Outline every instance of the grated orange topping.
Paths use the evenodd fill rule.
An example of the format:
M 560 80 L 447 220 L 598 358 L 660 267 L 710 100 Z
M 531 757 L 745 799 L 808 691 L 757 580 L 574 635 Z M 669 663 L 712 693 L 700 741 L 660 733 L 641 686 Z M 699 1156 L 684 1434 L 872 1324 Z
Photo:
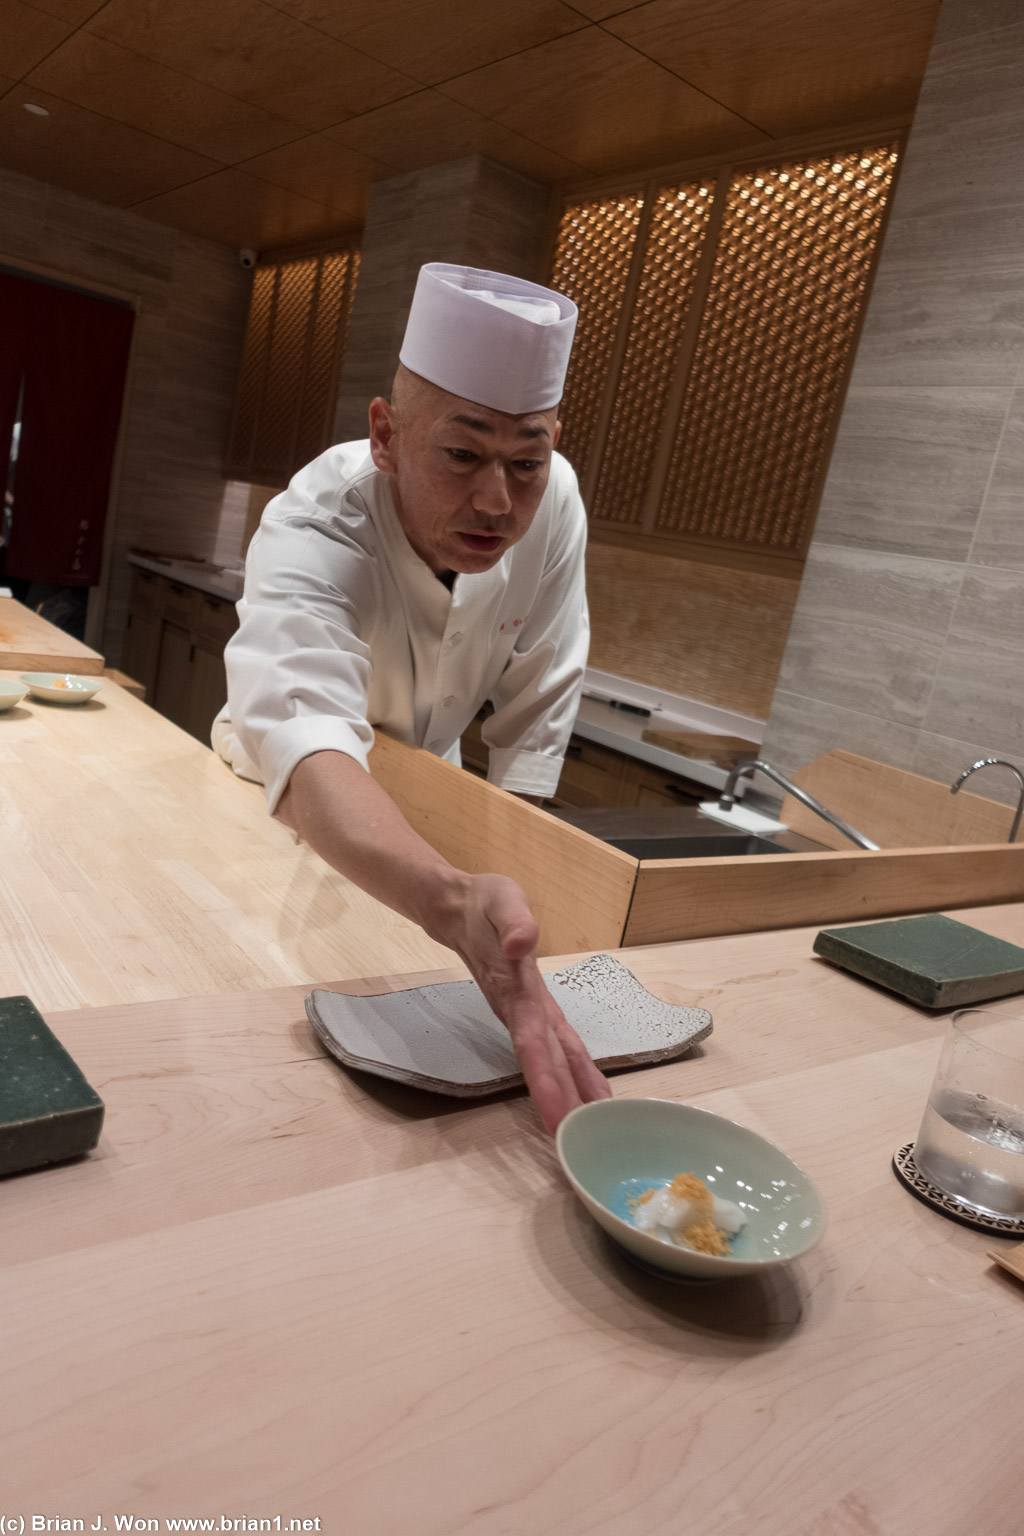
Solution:
M 713 1218 L 713 1196 L 704 1182 L 693 1173 L 681 1173 L 674 1178 L 669 1186 L 669 1191 L 675 1198 L 690 1201 L 696 1210 L 693 1218 L 681 1235 L 686 1245 L 700 1252 L 715 1256 L 728 1255 L 731 1251 L 728 1235 L 715 1225 Z M 641 1204 L 652 1198 L 657 1191 L 653 1187 L 637 1198 L 636 1204 Z

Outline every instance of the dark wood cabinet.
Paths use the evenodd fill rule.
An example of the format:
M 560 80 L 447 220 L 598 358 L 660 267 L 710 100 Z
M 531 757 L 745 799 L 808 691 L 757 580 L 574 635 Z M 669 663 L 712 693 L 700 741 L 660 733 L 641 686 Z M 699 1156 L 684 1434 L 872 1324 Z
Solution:
M 226 701 L 227 689 L 223 657 L 225 645 L 238 626 L 234 603 L 149 571 L 135 570 L 123 652 L 122 669 L 146 687 L 146 699 L 159 712 L 207 745 L 213 720 Z

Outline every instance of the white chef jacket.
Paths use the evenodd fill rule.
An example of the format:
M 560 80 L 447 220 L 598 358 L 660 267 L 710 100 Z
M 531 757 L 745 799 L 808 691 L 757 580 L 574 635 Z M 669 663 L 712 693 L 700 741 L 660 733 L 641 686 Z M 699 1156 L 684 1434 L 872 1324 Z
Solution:
M 325 748 L 344 752 L 366 767 L 375 727 L 458 763 L 459 737 L 487 700 L 495 706 L 482 731 L 490 750 L 489 780 L 509 790 L 546 795 L 554 792 L 578 703 L 590 640 L 583 571 L 587 521 L 573 470 L 563 457 L 554 453 L 547 487 L 528 533 L 485 574 L 458 574 L 451 592 L 411 548 L 398 520 L 388 478 L 373 465 L 367 440 L 334 446 L 295 475 L 287 490 L 269 503 L 248 553 L 239 629 L 225 649 L 229 702 L 213 724 L 213 745 L 240 775 L 263 782 L 272 812 L 299 760 Z

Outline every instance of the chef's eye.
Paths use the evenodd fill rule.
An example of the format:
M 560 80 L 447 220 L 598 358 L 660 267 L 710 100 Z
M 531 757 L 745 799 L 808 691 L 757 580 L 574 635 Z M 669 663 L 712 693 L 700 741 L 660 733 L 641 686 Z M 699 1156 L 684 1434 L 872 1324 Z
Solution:
M 476 459 L 477 455 L 469 450 L 458 448 L 446 448 L 445 451 L 454 462 L 461 463 L 468 463 L 472 462 Z
M 533 472 L 539 469 L 542 465 L 543 461 L 539 460 L 520 460 L 515 462 L 518 469 L 524 472 Z

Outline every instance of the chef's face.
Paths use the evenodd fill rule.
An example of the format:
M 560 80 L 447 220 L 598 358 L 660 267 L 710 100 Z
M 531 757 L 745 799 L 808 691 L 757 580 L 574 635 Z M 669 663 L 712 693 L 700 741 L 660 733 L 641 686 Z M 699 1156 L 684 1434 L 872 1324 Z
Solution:
M 559 435 L 557 409 L 516 416 L 466 401 L 400 368 L 391 403 L 377 397 L 370 406 L 371 451 L 375 465 L 391 477 L 399 519 L 412 548 L 436 572 L 480 573 L 490 569 L 528 530 L 547 486 L 551 456 Z

